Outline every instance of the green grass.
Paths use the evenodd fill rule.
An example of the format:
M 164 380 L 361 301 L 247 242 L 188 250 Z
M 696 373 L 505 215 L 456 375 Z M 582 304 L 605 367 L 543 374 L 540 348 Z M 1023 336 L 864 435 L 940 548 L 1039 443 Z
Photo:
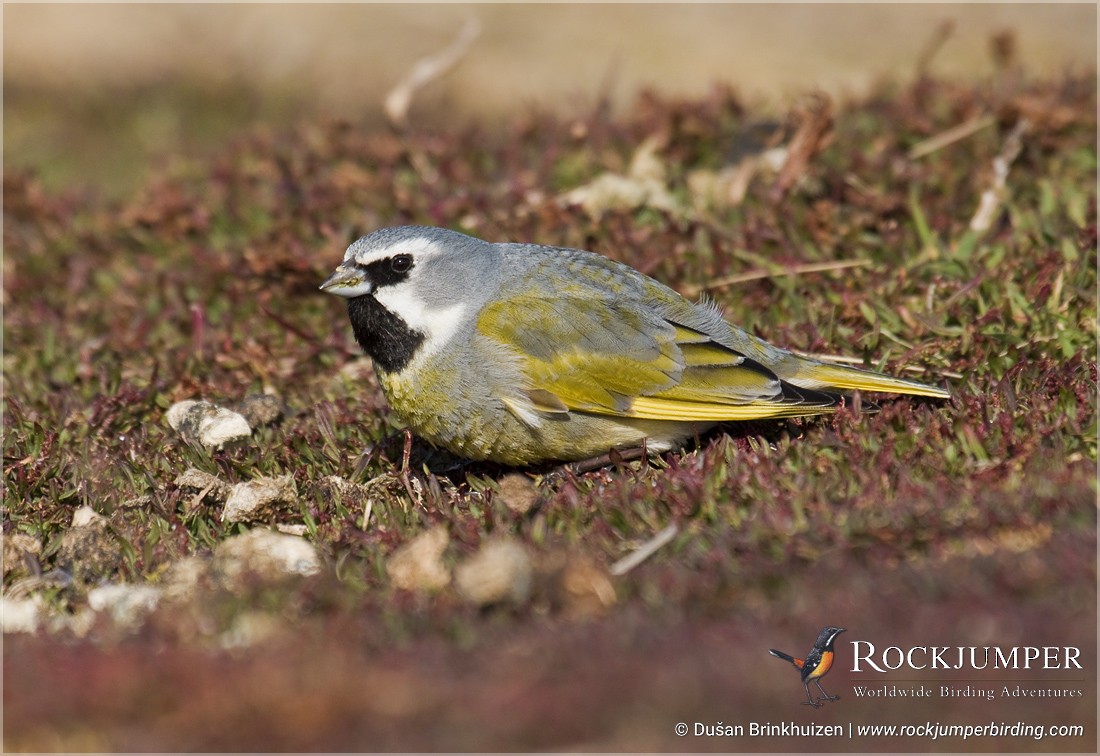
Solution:
M 527 129 L 457 127 L 398 134 L 341 123 L 313 123 L 237 133 L 212 158 L 170 161 L 122 201 L 105 200 L 81 186 L 47 191 L 39 175 L 67 175 L 44 159 L 37 172 L 7 167 L 4 190 L 4 534 L 27 533 L 42 546 L 37 567 L 80 573 L 71 585 L 45 588 L 53 607 L 75 613 L 101 579 L 162 584 L 183 556 L 205 556 L 244 526 L 222 524 L 218 509 L 172 483 L 189 466 L 233 483 L 282 473 L 294 476 L 300 499 L 272 519 L 303 524 L 328 563 L 322 576 L 242 595 L 216 591 L 194 605 L 163 609 L 136 639 L 121 640 L 103 626 L 73 647 L 65 634 L 6 642 L 5 738 L 17 748 L 468 748 L 677 747 L 670 726 L 681 718 L 764 711 L 756 696 L 784 707 L 799 687 L 768 684 L 778 671 L 745 647 L 810 637 L 825 622 L 850 623 L 897 635 L 914 627 L 957 635 L 984 617 L 999 641 L 1089 643 L 1095 632 L 1096 434 L 1096 107 L 1094 78 L 996 87 L 924 80 L 835 108 L 835 136 L 782 203 L 770 201 L 771 177 L 758 175 L 743 204 L 609 212 L 598 222 L 552 198 L 608 169 L 622 171 L 642 138 L 662 130 L 673 195 L 688 200 L 687 175 L 716 168 L 752 115 L 728 92 L 701 101 L 667 101 L 649 94 L 625 117 L 588 124 L 588 142 L 548 115 Z M 880 413 L 730 427 L 660 461 L 548 478 L 533 511 L 519 516 L 492 499 L 503 469 L 483 464 L 445 475 L 431 449 L 417 443 L 412 461 L 424 496 L 411 502 L 402 479 L 400 431 L 369 370 L 344 371 L 359 359 L 341 303 L 316 291 L 355 235 L 398 222 L 449 226 L 495 241 L 518 240 L 593 248 L 685 290 L 733 274 L 803 263 L 869 259 L 868 267 L 749 281 L 712 291 L 730 319 L 779 345 L 860 359 L 871 367 L 951 386 L 952 401 L 883 400 Z M 390 553 L 435 523 L 447 526 L 449 566 L 474 552 L 488 535 L 512 534 L 540 560 L 563 552 L 609 566 L 672 521 L 680 534 L 642 566 L 613 582 L 619 602 L 582 622 L 563 610 L 550 571 L 526 607 L 479 611 L 451 590 L 419 596 L 393 589 L 383 567 Z M 274 391 L 290 411 L 239 447 L 213 453 L 187 445 L 165 422 L 166 407 L 188 397 L 228 404 L 256 391 Z M 1048 99 L 1009 174 L 1004 208 L 990 232 L 967 228 L 1016 113 L 1039 96 Z M 58 561 L 74 509 L 86 505 L 107 516 L 118 554 L 91 574 Z M 215 692 L 223 710 L 201 706 L 192 691 L 216 684 L 222 671 L 262 694 L 273 714 L 268 729 L 235 719 L 242 703 Z M 111 669 L 133 670 L 122 700 L 112 705 L 31 681 L 69 674 L 90 684 Z M 230 658 L 215 650 L 228 630 L 257 609 L 279 618 L 274 637 Z M 983 111 L 999 115 L 999 124 L 917 160 L 905 157 L 911 146 Z M 371 485 L 372 517 L 363 530 L 363 496 L 340 496 L 322 481 L 330 474 Z M 466 700 L 479 732 L 458 742 L 450 695 Z M 127 715 L 175 711 L 141 734 L 125 726 Z M 265 668 L 263 656 L 302 652 L 321 672 L 295 661 Z M 393 710 L 371 706 L 395 684 L 408 696 Z M 187 734 L 191 716 L 209 722 L 206 738 Z M 27 572 L 5 565 L 4 587 L 10 590 Z M 647 730 L 646 705 L 669 726 Z M 637 708 L 622 701 L 623 689 L 640 690 Z M 741 674 L 705 661 L 725 655 Z M 141 674 L 156 658 L 157 678 Z M 539 718 L 558 711 L 557 728 Z

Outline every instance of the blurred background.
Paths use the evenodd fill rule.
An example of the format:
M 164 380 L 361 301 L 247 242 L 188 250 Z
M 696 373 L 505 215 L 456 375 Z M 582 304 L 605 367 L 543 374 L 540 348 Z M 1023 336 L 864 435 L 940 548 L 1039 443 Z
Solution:
M 210 150 L 247 124 L 339 116 L 365 125 L 383 119 L 383 98 L 423 57 L 443 50 L 466 30 L 478 32 L 454 68 L 418 92 L 409 115 L 414 126 L 476 121 L 487 127 L 536 108 L 564 115 L 589 112 L 604 97 L 613 109 L 627 107 L 641 87 L 692 97 L 723 81 L 757 106 L 781 108 L 798 95 L 817 87 L 835 96 L 862 96 L 879 81 L 912 78 L 924 60 L 932 74 L 973 79 L 992 71 L 991 38 L 1009 28 L 1015 35 L 1017 60 L 1033 77 L 1094 67 L 1096 58 L 1096 8 L 1094 4 L 742 5 L 265 5 L 115 5 L 11 4 L 4 6 L 4 144 L 6 165 L 35 167 L 49 186 L 77 184 L 114 196 L 124 195 L 145 177 L 152 160 Z

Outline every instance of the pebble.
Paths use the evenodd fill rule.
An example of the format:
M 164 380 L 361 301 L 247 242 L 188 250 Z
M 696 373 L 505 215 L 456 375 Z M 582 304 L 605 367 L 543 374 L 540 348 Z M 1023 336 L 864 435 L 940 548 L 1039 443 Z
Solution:
M 450 541 L 449 533 L 444 525 L 437 525 L 412 539 L 394 552 L 386 562 L 386 571 L 395 586 L 402 589 L 413 591 L 437 591 L 447 586 L 451 580 L 451 576 L 443 561 L 442 557 Z
M 166 601 L 177 603 L 185 603 L 197 595 L 200 586 L 207 575 L 209 566 L 208 560 L 196 555 L 190 555 L 175 561 L 167 570 L 162 583 L 163 596 Z
M 116 626 L 131 630 L 138 628 L 149 614 L 153 612 L 159 603 L 162 593 L 161 589 L 153 586 L 117 583 L 98 586 L 88 592 L 88 605 L 95 612 L 109 615 Z
M 553 566 L 549 570 L 551 596 L 555 605 L 561 608 L 568 616 L 585 617 L 602 614 L 616 603 L 617 595 L 608 571 L 589 555 L 581 553 L 569 553 L 550 560 Z M 544 569 L 551 565 L 543 564 Z
M 513 538 L 495 538 L 484 543 L 477 553 L 459 565 L 455 571 L 456 588 L 467 600 L 482 606 L 501 603 L 521 605 L 527 601 L 531 592 L 533 573 L 532 561 L 524 546 Z
M 520 473 L 509 473 L 502 477 L 497 484 L 498 489 L 495 498 L 502 502 L 510 511 L 518 515 L 525 515 L 533 508 L 538 499 L 538 491 L 533 481 L 527 476 Z
M 5 579 L 10 576 L 17 577 L 37 574 L 41 570 L 38 558 L 41 552 L 41 545 L 38 540 L 25 533 L 4 534 L 2 541 L 2 568 Z
M 109 527 L 107 518 L 87 506 L 82 506 L 74 512 L 71 528 L 61 535 L 55 561 L 56 565 L 76 581 L 82 583 L 94 582 L 115 572 L 121 564 L 123 555 L 121 546 Z
M 257 478 L 250 481 L 239 483 L 232 487 L 226 500 L 221 516 L 221 520 L 228 523 L 243 522 L 250 522 L 266 518 L 277 504 L 291 504 L 297 500 L 297 491 L 293 476 L 288 474 L 276 477 Z
M 215 550 L 210 567 L 211 573 L 223 586 L 234 592 L 247 587 L 251 578 L 268 583 L 279 582 L 288 578 L 311 576 L 322 570 L 322 559 L 315 547 L 303 538 L 280 533 L 264 528 L 257 528 L 223 541 Z
M 15 599 L 0 595 L 0 629 L 4 634 L 11 633 L 33 633 L 37 631 L 42 621 L 42 600 L 37 597 Z
M 169 425 L 187 441 L 199 443 L 207 448 L 218 449 L 251 436 L 252 428 L 244 417 L 237 412 L 203 401 L 187 400 L 173 405 L 167 410 L 166 417 Z
M 79 528 L 93 526 L 105 525 L 107 522 L 106 518 L 87 505 L 78 508 L 74 511 L 71 523 L 72 527 Z

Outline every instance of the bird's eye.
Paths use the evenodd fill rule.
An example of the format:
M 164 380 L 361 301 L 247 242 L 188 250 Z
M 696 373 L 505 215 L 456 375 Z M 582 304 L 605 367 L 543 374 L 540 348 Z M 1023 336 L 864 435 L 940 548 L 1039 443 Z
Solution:
M 410 270 L 413 266 L 413 259 L 411 255 L 405 254 L 401 254 L 392 258 L 390 265 L 393 272 L 398 273 L 404 273 Z

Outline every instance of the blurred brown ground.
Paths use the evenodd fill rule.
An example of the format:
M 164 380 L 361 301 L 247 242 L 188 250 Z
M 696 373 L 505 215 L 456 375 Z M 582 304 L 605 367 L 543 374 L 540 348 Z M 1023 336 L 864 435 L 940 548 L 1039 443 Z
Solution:
M 936 72 L 972 78 L 989 72 L 988 38 L 994 32 L 1011 27 L 1018 36 L 1022 62 L 1035 74 L 1057 72 L 1067 65 L 1093 64 L 1096 54 L 1096 10 L 1094 4 L 892 5 L 471 5 L 9 5 L 5 10 L 5 69 L 8 77 L 76 89 L 168 77 L 245 77 L 260 88 L 299 87 L 314 93 L 322 108 L 351 117 L 377 105 L 381 95 L 421 56 L 445 46 L 469 17 L 480 20 L 484 33 L 445 86 L 459 111 L 477 115 L 508 111 L 532 102 L 554 105 L 590 96 L 612 75 L 615 94 L 626 95 L 647 84 L 686 94 L 700 93 L 715 79 L 729 80 L 744 91 L 772 98 L 818 86 L 832 92 L 860 93 L 881 74 L 909 75 L 920 50 L 942 20 L 954 20 L 956 31 L 935 62 Z
M 110 191 L 126 191 L 141 178 L 149 158 L 212 148 L 250 122 L 333 116 L 369 123 L 380 119 L 382 98 L 420 58 L 446 47 L 469 18 L 480 22 L 481 34 L 456 69 L 427 87 L 413 103 L 413 120 L 491 122 L 536 106 L 567 116 L 588 111 L 604 92 L 621 109 L 643 86 L 685 96 L 697 95 L 719 81 L 730 83 L 751 102 L 779 107 L 814 87 L 839 96 L 860 96 L 881 78 L 911 78 L 922 53 L 945 20 L 954 28 L 931 62 L 932 74 L 973 79 L 991 72 L 990 39 L 1007 28 L 1016 35 L 1019 64 L 1033 77 L 1096 66 L 1096 8 L 1094 4 L 800 5 L 355 5 L 102 5 L 8 4 L 4 8 L 5 163 L 40 168 L 50 184 L 93 184 Z M 141 112 L 123 96 L 140 91 Z M 240 106 L 241 91 L 253 93 L 248 107 Z M 183 88 L 191 97 L 172 94 Z

